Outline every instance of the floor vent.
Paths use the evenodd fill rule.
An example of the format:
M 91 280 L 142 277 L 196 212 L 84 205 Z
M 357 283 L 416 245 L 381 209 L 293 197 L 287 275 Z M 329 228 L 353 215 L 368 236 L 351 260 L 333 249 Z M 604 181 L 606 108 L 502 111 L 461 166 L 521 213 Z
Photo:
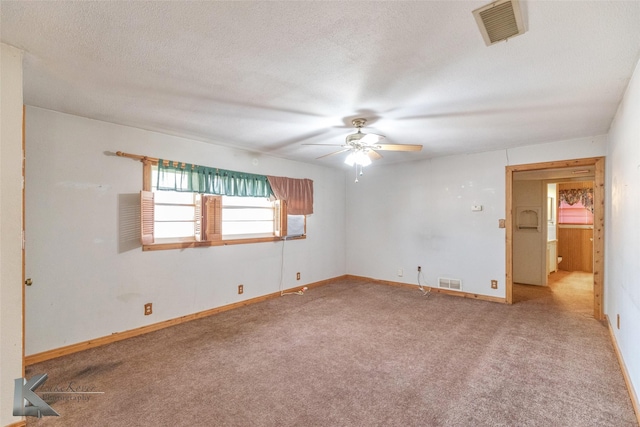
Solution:
M 441 276 L 438 280 L 439 288 L 442 288 L 456 290 L 462 290 L 462 281 L 458 279 L 442 278 Z
M 472 12 L 479 27 L 480 31 L 487 46 L 500 42 L 524 33 L 525 30 L 518 0 L 499 0 L 477 9 Z

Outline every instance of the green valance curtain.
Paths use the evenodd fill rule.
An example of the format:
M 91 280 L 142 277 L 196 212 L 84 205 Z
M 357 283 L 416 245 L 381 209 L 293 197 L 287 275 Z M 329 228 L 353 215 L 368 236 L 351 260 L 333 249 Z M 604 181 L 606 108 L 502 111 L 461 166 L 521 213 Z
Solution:
M 208 194 L 248 197 L 262 197 L 269 198 L 274 195 L 266 176 L 182 163 L 158 159 L 157 190 L 164 190 L 182 192 L 192 192 Z

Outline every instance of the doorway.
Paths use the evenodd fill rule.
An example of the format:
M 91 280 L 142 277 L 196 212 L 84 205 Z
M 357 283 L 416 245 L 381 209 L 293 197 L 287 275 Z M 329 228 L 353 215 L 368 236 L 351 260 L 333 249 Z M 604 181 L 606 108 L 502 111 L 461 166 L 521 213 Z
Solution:
M 514 301 L 513 295 L 514 283 L 514 225 L 518 226 L 518 212 L 514 196 L 514 180 L 523 178 L 551 182 L 574 177 L 578 174 L 590 173 L 593 177 L 593 235 L 592 239 L 593 271 L 593 316 L 600 321 L 604 318 L 603 311 L 604 225 L 604 157 L 598 157 L 563 161 L 559 161 L 510 166 L 506 166 L 506 302 L 511 305 Z M 539 212 L 541 217 L 546 218 L 547 207 L 540 206 Z M 546 263 L 538 263 L 545 277 L 547 272 Z

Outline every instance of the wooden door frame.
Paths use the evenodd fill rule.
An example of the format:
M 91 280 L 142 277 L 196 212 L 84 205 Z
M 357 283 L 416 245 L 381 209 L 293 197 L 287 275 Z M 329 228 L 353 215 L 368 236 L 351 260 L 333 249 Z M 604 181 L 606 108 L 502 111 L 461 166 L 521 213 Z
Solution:
M 579 159 L 536 163 L 520 165 L 506 166 L 506 287 L 506 303 L 513 304 L 513 172 L 591 166 L 595 166 L 594 189 L 594 202 L 593 257 L 594 264 L 593 271 L 594 282 L 593 286 L 594 302 L 594 317 L 598 320 L 604 320 L 603 304 L 604 282 L 604 196 L 604 173 L 605 157 L 595 157 Z

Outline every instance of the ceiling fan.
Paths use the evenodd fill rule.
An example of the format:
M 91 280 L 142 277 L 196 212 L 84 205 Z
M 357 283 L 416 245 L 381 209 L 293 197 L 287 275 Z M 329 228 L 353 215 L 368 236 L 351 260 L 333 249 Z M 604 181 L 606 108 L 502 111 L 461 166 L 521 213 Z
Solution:
M 372 161 L 383 157 L 376 151 L 420 151 L 423 145 L 401 144 L 379 144 L 386 136 L 372 133 L 364 133 L 360 130 L 366 123 L 366 119 L 362 118 L 356 118 L 352 120 L 352 124 L 357 128 L 357 132 L 347 135 L 344 144 L 302 144 L 306 145 L 339 146 L 343 149 L 318 157 L 317 160 L 326 157 L 345 152 L 349 152 L 344 163 L 350 166 L 356 165 L 356 177 L 355 182 L 358 183 L 358 175 L 363 175 L 362 168 L 372 163 Z

